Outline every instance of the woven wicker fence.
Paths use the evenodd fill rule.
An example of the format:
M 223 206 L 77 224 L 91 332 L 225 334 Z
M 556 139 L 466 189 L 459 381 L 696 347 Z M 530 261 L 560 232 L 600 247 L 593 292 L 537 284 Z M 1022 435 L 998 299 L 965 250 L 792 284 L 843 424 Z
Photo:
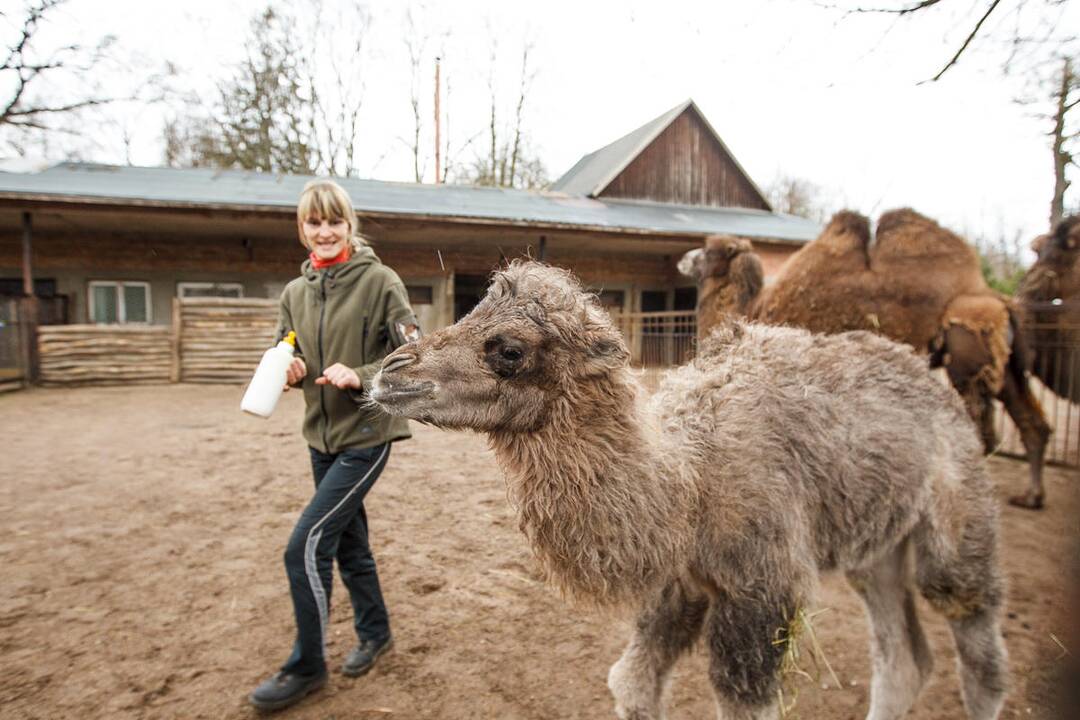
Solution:
M 249 380 L 263 353 L 271 345 L 276 328 L 278 303 L 274 300 L 213 298 L 174 299 L 172 327 L 124 325 L 66 325 L 42 326 L 37 330 L 42 385 L 54 386 L 184 382 L 207 383 L 243 383 Z
M 57 325 L 38 327 L 38 343 L 40 362 L 40 382 L 44 385 L 64 385 L 151 384 L 169 382 L 172 354 L 168 327 L 108 325 Z
M 262 355 L 273 342 L 278 316 L 278 301 L 265 299 L 188 298 L 174 299 L 173 314 L 173 349 L 175 354 L 171 378 L 172 382 L 221 383 L 241 383 L 249 381 Z

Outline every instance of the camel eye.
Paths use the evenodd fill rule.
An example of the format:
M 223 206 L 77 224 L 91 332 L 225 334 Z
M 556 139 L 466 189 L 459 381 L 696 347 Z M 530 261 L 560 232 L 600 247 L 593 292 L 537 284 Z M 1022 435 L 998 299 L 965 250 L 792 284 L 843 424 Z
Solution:
M 525 348 L 521 346 L 520 342 L 505 336 L 495 336 L 487 341 L 484 346 L 485 362 L 495 373 L 504 378 L 512 377 L 522 368 L 524 359 L 526 353 Z

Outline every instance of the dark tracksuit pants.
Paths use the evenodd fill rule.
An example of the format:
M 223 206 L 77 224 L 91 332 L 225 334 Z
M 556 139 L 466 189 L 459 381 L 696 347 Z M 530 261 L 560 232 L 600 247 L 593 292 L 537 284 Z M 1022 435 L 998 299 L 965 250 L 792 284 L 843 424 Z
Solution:
M 371 448 L 346 450 L 336 454 L 327 454 L 310 447 L 316 493 L 295 526 L 284 555 L 297 626 L 297 637 L 292 653 L 281 670 L 305 676 L 320 674 L 326 669 L 325 636 L 328 629 L 333 560 L 337 558 L 340 573 L 353 605 L 356 631 L 359 639 L 380 641 L 390 636 L 389 621 L 368 539 L 367 520 L 363 500 L 383 469 L 390 452 L 390 443 Z

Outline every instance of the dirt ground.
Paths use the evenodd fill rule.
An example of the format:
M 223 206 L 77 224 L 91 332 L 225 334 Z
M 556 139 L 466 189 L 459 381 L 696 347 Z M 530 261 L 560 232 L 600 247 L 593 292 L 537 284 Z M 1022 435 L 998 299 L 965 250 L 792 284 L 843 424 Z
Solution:
M 292 642 L 292 619 L 281 558 L 286 538 L 312 487 L 307 455 L 298 431 L 302 399 L 292 392 L 269 422 L 239 413 L 240 389 L 234 386 L 173 386 L 21 391 L 0 396 L 0 427 L 5 441 L 0 499 L 0 718 L 253 718 L 245 695 L 284 660 Z M 494 459 L 479 436 L 414 427 L 415 439 L 394 446 L 387 469 L 368 498 L 372 535 L 397 644 L 368 677 L 349 680 L 334 671 L 326 690 L 275 717 L 329 720 L 377 718 L 613 718 L 605 677 L 628 635 L 626 622 L 569 606 L 538 580 L 525 541 L 518 532 Z M 1053 467 L 1047 471 L 1049 508 L 1038 514 L 1002 506 L 1004 557 L 1010 584 L 1005 628 L 1014 678 L 1004 718 L 1045 718 L 1062 651 L 1053 638 L 1066 638 L 1064 569 L 1077 546 L 1077 475 Z M 796 712 L 800 718 L 861 719 L 868 708 L 869 663 L 866 631 L 860 603 L 839 576 L 824 582 L 815 630 L 843 687 L 825 686 L 826 679 L 800 681 Z M 920 720 L 964 718 L 946 624 L 920 605 L 937 661 L 934 675 L 911 715 Z M 714 717 L 703 655 L 699 651 L 678 664 L 669 706 L 672 719 Z M 353 642 L 350 607 L 337 580 L 328 649 L 336 668 Z M 1027 468 L 1016 460 L 991 459 L 1001 498 L 1024 487 Z

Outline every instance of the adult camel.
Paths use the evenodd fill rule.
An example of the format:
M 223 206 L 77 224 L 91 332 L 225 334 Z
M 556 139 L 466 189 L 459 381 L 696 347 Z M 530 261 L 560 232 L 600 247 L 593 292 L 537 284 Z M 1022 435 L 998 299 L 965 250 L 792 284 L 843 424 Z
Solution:
M 847 210 L 835 214 L 819 237 L 788 258 L 773 283 L 765 287 L 761 264 L 748 240 L 727 236 L 707 237 L 704 248 L 691 251 L 679 261 L 679 271 L 699 282 L 698 337 L 705 338 L 723 319 L 736 315 L 772 324 L 798 326 L 815 332 L 834 333 L 852 330 L 869 330 L 929 353 L 931 366 L 944 366 L 980 432 L 986 453 L 997 447 L 992 401 L 997 396 L 1019 429 L 1029 459 L 1029 489 L 1008 501 L 1019 507 L 1041 509 L 1045 502 L 1041 471 L 1050 429 L 1028 385 L 1025 370 L 1030 361 L 1019 323 L 1019 315 L 1008 299 L 985 285 L 977 253 L 963 239 L 910 208 L 884 212 L 873 233 L 868 218 Z

